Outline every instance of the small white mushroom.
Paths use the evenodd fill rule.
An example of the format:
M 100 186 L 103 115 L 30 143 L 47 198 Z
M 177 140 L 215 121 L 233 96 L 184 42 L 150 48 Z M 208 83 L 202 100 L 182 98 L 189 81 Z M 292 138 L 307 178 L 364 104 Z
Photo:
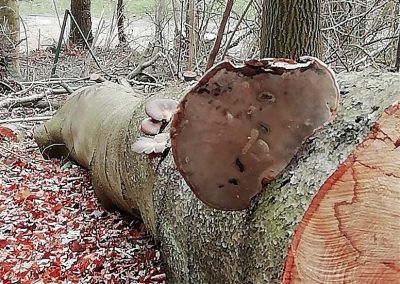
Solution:
M 162 122 L 154 120 L 155 119 L 149 118 L 147 118 L 143 120 L 141 124 L 141 131 L 146 134 L 151 135 L 155 135 L 159 133 L 161 129 L 162 125 Z
M 151 138 L 147 137 L 141 137 L 131 146 L 132 150 L 136 153 L 143 153 L 147 154 L 156 153 L 161 153 L 165 150 L 170 147 L 169 144 L 169 140 L 170 136 L 169 133 L 160 133 L 162 134 L 158 134 Z
M 160 121 L 164 121 L 169 122 L 171 119 L 177 108 L 178 103 L 176 100 L 170 99 L 155 99 L 148 102 L 145 107 L 145 111 L 148 116 L 155 120 Z

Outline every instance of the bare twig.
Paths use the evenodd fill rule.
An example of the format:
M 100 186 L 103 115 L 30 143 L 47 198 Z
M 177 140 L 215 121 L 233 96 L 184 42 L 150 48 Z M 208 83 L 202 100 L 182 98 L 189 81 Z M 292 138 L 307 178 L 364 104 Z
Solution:
M 62 26 L 60 18 L 57 7 L 56 2 L 57 1 L 53 0 L 52 1 L 54 8 L 58 21 L 60 29 L 61 29 Z
M 32 83 L 31 85 L 26 88 L 25 88 L 20 91 L 14 93 L 14 95 L 22 95 L 28 92 L 34 88 L 34 86 Z
M 0 85 L 3 85 L 4 86 L 11 91 L 15 93 L 17 91 L 15 89 L 5 82 L 4 81 L 0 81 Z
M 195 39 L 194 35 L 195 27 L 194 25 L 195 21 L 195 15 L 194 4 L 195 0 L 188 0 L 189 2 L 189 11 L 188 15 L 189 19 L 189 50 L 188 67 L 190 71 L 193 71 L 193 62 L 196 45 L 195 47 Z
M 182 46 L 183 28 L 183 16 L 184 10 L 183 12 L 184 6 L 184 2 L 185 1 L 181 0 L 180 21 L 180 25 L 179 38 L 179 44 L 177 68 L 177 73 L 178 77 L 181 71 L 181 58 Z
M 66 83 L 61 81 L 59 84 L 61 86 L 70 94 L 71 94 L 75 91 Z
M 133 78 L 140 73 L 146 68 L 154 64 L 159 58 L 161 54 L 159 53 L 156 54 L 156 55 L 151 58 L 151 59 L 140 64 L 130 73 L 127 75 L 127 79 L 131 79 Z
M 233 0 L 228 0 L 225 8 L 221 22 L 219 28 L 216 40 L 212 49 L 205 69 L 206 71 L 211 68 L 214 64 L 217 55 L 221 44 L 225 28 L 231 11 L 233 6 Z
M 54 89 L 51 89 L 51 94 L 58 95 L 64 94 L 68 94 L 68 92 L 63 88 L 58 88 Z
M 163 85 L 158 83 L 147 82 L 143 82 L 132 79 L 128 80 L 128 82 L 129 82 L 136 85 L 144 85 L 156 87 L 163 87 Z
M 118 83 L 126 87 L 131 87 L 130 83 L 129 82 L 126 78 L 122 77 L 119 76 L 117 79 Z
M 62 82 L 69 83 L 77 83 L 77 82 L 90 80 L 90 77 L 88 76 L 80 78 L 51 78 L 48 80 L 42 81 L 44 80 L 32 81 L 27 81 L 19 82 L 20 84 L 25 85 L 58 85 Z
M 28 78 L 29 74 L 29 62 L 28 58 L 29 54 L 29 47 L 28 40 L 27 31 L 26 27 L 25 22 L 21 16 L 20 15 L 20 20 L 24 29 L 24 31 L 26 42 L 25 46 L 26 48 L 26 64 L 25 69 L 26 67 L 25 73 L 26 71 L 25 78 Z
M 38 116 L 36 117 L 30 117 L 22 118 L 6 119 L 0 120 L 0 124 L 5 123 L 11 123 L 28 122 L 46 121 L 52 118 L 52 116 Z
M 386 0 L 374 0 L 368 1 L 347 0 L 343 1 L 324 1 L 323 8 L 323 25 L 322 34 L 324 39 L 325 49 L 325 56 L 324 60 L 337 70 L 355 70 L 372 65 L 377 68 L 387 66 L 392 66 L 395 64 L 396 50 L 394 39 L 399 35 L 400 18 L 398 14 L 400 10 L 400 1 Z
M 59 108 L 61 105 L 62 104 L 57 101 L 53 101 L 49 100 L 43 101 L 45 100 L 42 100 L 35 102 L 33 106 L 34 108 L 45 109 L 49 108 L 50 111 L 52 111 L 55 109 Z M 28 105 L 22 104 L 24 106 L 30 106 Z
M 1 149 L 6 152 L 20 158 L 25 159 L 29 159 L 31 163 L 32 162 L 49 162 L 49 160 L 44 160 L 44 159 L 28 157 L 28 155 L 24 156 L 9 149 L 0 145 L 0 149 Z
M 230 45 L 236 32 L 238 29 L 244 18 L 247 13 L 253 2 L 253 0 L 249 0 L 247 5 L 245 9 L 241 15 L 241 16 L 238 21 L 233 31 L 226 44 L 225 45 L 225 49 L 223 53 L 222 58 L 226 58 L 225 57 L 230 47 Z
M 37 94 L 25 97 L 17 98 L 8 98 L 1 101 L 0 102 L 0 107 L 10 107 L 8 106 L 24 103 L 31 102 L 35 102 L 41 100 L 44 96 L 45 98 L 45 93 L 40 93 L 42 94 Z

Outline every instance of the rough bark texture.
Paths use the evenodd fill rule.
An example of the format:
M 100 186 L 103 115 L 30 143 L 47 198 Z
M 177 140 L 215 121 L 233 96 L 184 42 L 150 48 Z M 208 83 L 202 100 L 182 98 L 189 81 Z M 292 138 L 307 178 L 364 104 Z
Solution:
M 175 172 L 172 164 L 164 163 L 157 180 L 154 193 L 156 216 L 164 216 L 156 222 L 160 235 L 162 250 L 168 265 L 170 283 L 279 283 L 288 244 L 298 223 L 322 184 L 345 159 L 365 135 L 384 109 L 399 98 L 400 78 L 392 74 L 352 74 L 339 77 L 339 82 L 344 94 L 341 99 L 338 117 L 313 137 L 283 175 L 264 190 L 251 210 L 240 212 L 224 212 L 210 209 L 197 200 L 192 193 Z M 167 196 L 164 190 L 174 191 Z
M 399 73 L 400 69 L 400 30 L 399 33 L 397 45 L 396 61 L 395 64 L 396 69 Z
M 13 77 L 20 77 L 19 52 L 20 27 L 19 16 L 19 5 L 17 0 L 0 0 L 0 69 L 0 81 L 3 75 L 4 77 L 6 72 Z
M 131 205 L 126 210 L 133 208 L 139 209 L 146 225 L 160 243 L 168 275 L 168 283 L 242 283 L 280 283 L 288 246 L 296 228 L 315 195 L 323 184 L 363 139 L 384 109 L 399 98 L 400 78 L 393 74 L 366 73 L 360 74 L 353 73 L 338 77 L 343 94 L 337 118 L 310 138 L 301 151 L 294 159 L 284 174 L 271 184 L 254 200 L 251 209 L 235 212 L 229 212 L 211 209 L 197 199 L 176 170 L 170 153 L 156 169 L 143 155 L 136 155 L 129 150 L 131 142 L 135 140 L 143 113 L 144 98 L 139 97 L 130 101 L 126 97 L 118 99 L 121 87 L 115 87 L 111 95 L 99 90 L 85 103 L 80 100 L 78 110 L 72 111 L 80 98 L 76 95 L 58 112 L 54 118 L 36 131 L 36 140 L 41 147 L 61 142 L 60 137 L 78 136 L 78 144 L 88 145 L 94 162 L 89 163 L 93 177 L 96 191 L 106 195 L 108 199 L 115 198 L 114 203 L 120 201 Z M 75 123 L 64 120 L 75 116 L 78 133 L 72 128 L 64 134 L 61 130 Z M 98 126 L 92 129 L 90 122 L 98 121 Z M 84 120 L 78 115 L 90 111 Z M 71 152 L 71 158 L 77 158 L 76 149 Z M 71 151 L 71 142 L 65 141 Z M 172 97 L 171 93 L 162 97 Z M 110 195 L 106 191 L 117 192 Z M 89 161 L 83 160 L 82 165 Z
M 320 57 L 321 53 L 320 18 L 320 0 L 290 0 L 286 1 L 270 0 L 263 0 L 260 42 L 260 57 L 279 57 L 296 59 L 304 55 L 308 55 Z
M 76 21 L 83 33 L 89 43 L 92 43 L 93 39 L 92 29 L 91 10 L 91 0 L 71 0 L 71 13 L 74 17 Z M 71 23 L 70 38 L 71 42 L 78 45 L 84 45 L 84 40 L 73 22 Z
M 124 5 L 123 0 L 118 0 L 117 5 L 117 19 L 118 35 L 119 43 L 122 44 L 126 44 L 127 41 L 126 36 L 124 29 L 124 22 L 125 18 L 124 13 Z
M 165 47 L 165 41 L 166 37 L 164 35 L 164 31 L 167 25 L 168 9 L 167 10 L 168 4 L 166 0 L 160 0 L 155 2 L 155 10 L 154 21 L 155 31 L 154 46 L 149 44 L 148 48 L 151 53 L 155 54 L 161 50 Z

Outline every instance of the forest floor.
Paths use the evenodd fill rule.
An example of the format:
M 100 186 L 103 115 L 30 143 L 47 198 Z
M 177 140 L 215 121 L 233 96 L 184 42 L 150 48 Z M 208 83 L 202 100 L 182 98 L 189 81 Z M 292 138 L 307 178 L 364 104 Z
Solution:
M 48 77 L 54 55 L 51 51 L 36 51 L 31 53 L 26 64 L 22 63 L 24 73 L 34 77 L 34 80 L 22 81 L 4 80 L 0 82 L 0 283 L 165 283 L 165 276 L 161 264 L 159 251 L 141 221 L 117 212 L 110 212 L 103 209 L 96 199 L 87 171 L 67 160 L 44 160 L 33 138 L 33 128 L 41 122 L 30 122 L 29 118 L 39 119 L 51 115 L 68 96 L 65 90 L 95 83 L 85 78 L 80 78 L 83 68 L 93 66 L 87 54 L 76 49 L 64 51 L 61 57 L 57 74 L 64 79 L 55 78 L 49 81 Z M 111 52 L 96 50 L 96 55 L 102 64 L 113 67 L 108 72 L 115 74 L 130 70 L 137 64 L 135 54 L 130 50 L 119 49 Z M 15 103 L 14 99 L 33 96 L 45 93 L 46 97 L 26 103 Z M 144 91 L 144 86 L 136 86 L 137 91 Z M 88 74 L 93 70 L 89 68 L 84 74 Z M 18 123 L 12 119 L 19 119 Z M 31 70 L 27 72 L 26 66 Z

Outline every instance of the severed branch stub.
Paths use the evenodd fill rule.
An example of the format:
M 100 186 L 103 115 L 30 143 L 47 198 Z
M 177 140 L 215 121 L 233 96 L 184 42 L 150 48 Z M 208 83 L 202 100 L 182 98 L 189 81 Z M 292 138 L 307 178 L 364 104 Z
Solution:
M 228 62 L 218 64 L 205 74 L 202 78 L 182 99 L 172 120 L 171 129 L 171 145 L 175 162 L 179 171 L 198 198 L 211 207 L 224 210 L 242 210 L 248 208 L 253 197 L 262 191 L 263 187 L 275 179 L 287 166 L 307 137 L 330 120 L 336 113 L 338 105 L 339 91 L 334 74 L 324 63 L 314 57 L 302 57 L 299 62 L 286 59 L 267 59 L 246 61 L 243 65 L 235 66 Z

